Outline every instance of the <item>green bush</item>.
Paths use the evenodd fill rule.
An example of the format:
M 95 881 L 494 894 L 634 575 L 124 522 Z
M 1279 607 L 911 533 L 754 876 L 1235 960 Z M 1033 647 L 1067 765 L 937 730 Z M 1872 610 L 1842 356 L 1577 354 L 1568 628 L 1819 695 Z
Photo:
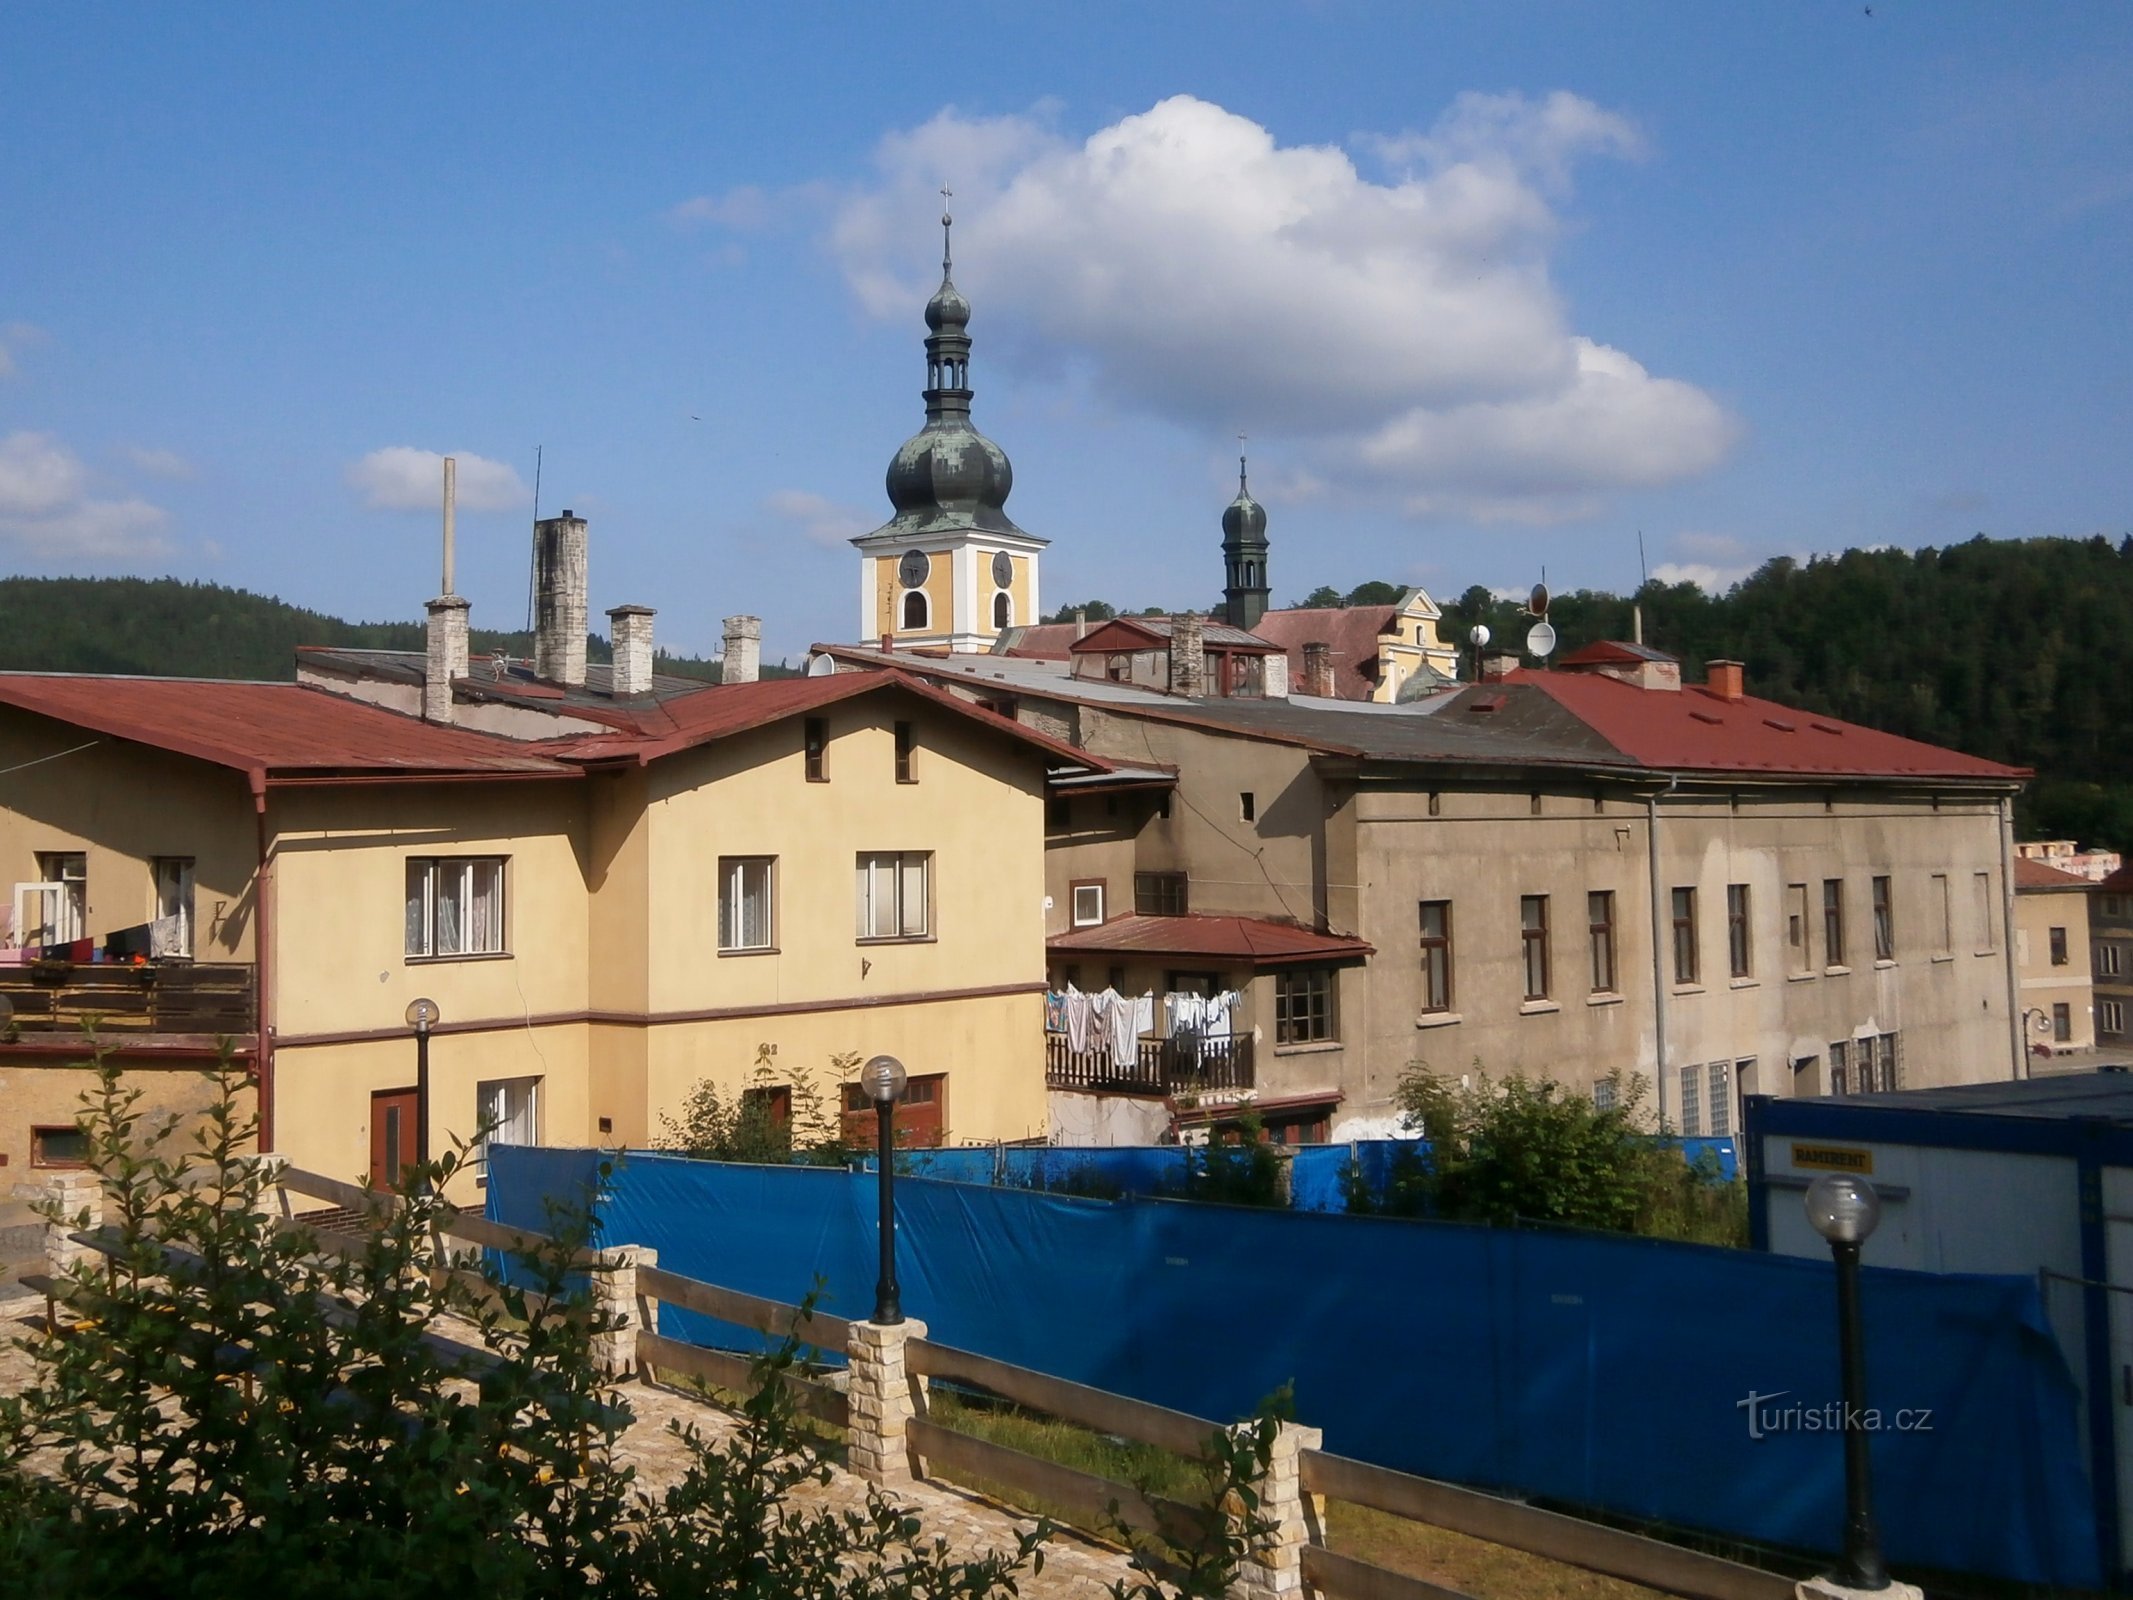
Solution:
M 784 1164 L 797 1160 L 841 1165 L 850 1154 L 842 1142 L 841 1122 L 808 1067 L 779 1071 L 773 1045 L 760 1043 L 748 1086 L 729 1100 L 710 1079 L 699 1080 L 684 1101 L 679 1116 L 662 1113 L 657 1147 L 702 1159 L 759 1164 Z M 857 1054 L 832 1057 L 831 1069 L 838 1085 L 857 1074 Z

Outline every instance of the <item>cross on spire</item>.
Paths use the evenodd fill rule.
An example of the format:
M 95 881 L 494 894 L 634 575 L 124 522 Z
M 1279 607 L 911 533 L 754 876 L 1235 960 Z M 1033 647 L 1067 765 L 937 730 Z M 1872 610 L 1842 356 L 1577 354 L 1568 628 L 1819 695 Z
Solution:
M 1242 448 L 1247 440 L 1247 435 L 1241 431 L 1237 436 L 1240 446 L 1240 494 L 1246 493 L 1246 470 L 1247 458 Z
M 945 184 L 940 191 L 944 200 L 944 208 L 941 221 L 944 231 L 944 257 L 943 262 L 944 280 L 948 277 L 952 263 L 951 240 L 952 216 L 948 209 L 948 203 L 952 198 L 953 190 Z

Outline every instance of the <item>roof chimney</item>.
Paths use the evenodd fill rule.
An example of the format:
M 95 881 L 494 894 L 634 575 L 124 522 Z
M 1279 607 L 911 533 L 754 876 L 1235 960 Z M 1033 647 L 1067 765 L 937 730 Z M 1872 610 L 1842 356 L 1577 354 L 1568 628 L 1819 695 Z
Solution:
M 1169 692 L 1196 698 L 1206 694 L 1206 663 L 1204 641 L 1204 619 L 1195 613 L 1172 618 L 1169 652 Z
M 534 664 L 537 677 L 572 688 L 584 685 L 588 612 L 587 555 L 587 523 L 566 508 L 559 517 L 536 521 L 534 528 L 535 596 Z
M 1705 686 L 1708 691 L 1719 698 L 1732 702 L 1740 701 L 1744 695 L 1744 664 L 1738 661 L 1722 659 L 1707 661 Z
M 653 643 L 653 608 L 636 605 L 624 605 L 609 609 L 607 614 L 611 623 L 612 662 L 610 673 L 610 692 L 616 698 L 643 696 L 651 692 L 654 656 Z
M 759 616 L 737 615 L 723 619 L 723 657 L 721 682 L 728 685 L 758 682 L 760 674 L 760 652 L 761 622 Z
M 423 688 L 423 718 L 429 721 L 448 724 L 455 720 L 452 682 L 469 674 L 469 601 L 448 593 L 428 602 L 427 648 Z
M 1077 641 L 1088 633 L 1088 617 L 1086 608 L 1077 607 L 1072 614 L 1072 618 L 1075 629 L 1074 637 Z
M 1322 698 L 1335 698 L 1334 677 L 1331 646 L 1328 642 L 1312 641 L 1302 645 L 1302 694 Z
M 1487 654 L 1482 658 L 1482 681 L 1497 681 L 1506 678 L 1520 666 L 1520 658 L 1516 653 L 1499 651 Z

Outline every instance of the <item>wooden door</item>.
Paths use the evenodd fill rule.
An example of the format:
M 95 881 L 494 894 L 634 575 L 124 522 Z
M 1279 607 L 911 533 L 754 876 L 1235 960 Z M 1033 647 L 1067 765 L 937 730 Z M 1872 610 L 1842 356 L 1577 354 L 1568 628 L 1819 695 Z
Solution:
M 414 1088 L 372 1093 L 371 1102 L 371 1182 L 374 1187 L 387 1190 L 398 1182 L 402 1170 L 416 1161 L 418 1095 Z
M 895 1110 L 892 1135 L 900 1148 L 940 1147 L 948 1126 L 946 1073 L 910 1077 Z M 849 1148 L 872 1150 L 878 1139 L 878 1120 L 875 1107 L 858 1084 L 843 1086 L 843 1139 Z

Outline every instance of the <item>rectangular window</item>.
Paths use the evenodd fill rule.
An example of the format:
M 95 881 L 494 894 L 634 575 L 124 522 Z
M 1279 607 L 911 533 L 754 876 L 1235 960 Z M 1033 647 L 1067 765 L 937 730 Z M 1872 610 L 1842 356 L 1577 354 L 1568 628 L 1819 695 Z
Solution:
M 1683 1135 L 1698 1136 L 1703 1132 L 1700 1104 L 1702 1079 L 1705 1069 L 1699 1065 L 1687 1065 L 1679 1069 L 1680 1097 L 1680 1128 Z
M 1337 1037 L 1335 1026 L 1335 975 L 1331 968 L 1297 968 L 1276 973 L 1276 1043 L 1280 1045 L 1330 1041 Z
M 533 1146 L 539 1144 L 538 1090 L 541 1080 L 536 1076 L 482 1082 L 477 1085 L 476 1106 L 477 1126 L 488 1128 L 483 1145 Z
M 2115 1036 L 2124 1034 L 2124 1019 L 2123 1002 L 2115 1000 L 2104 1000 L 2099 1003 L 2099 1027 L 2103 1033 Z
M 929 936 L 930 852 L 877 852 L 857 856 L 857 937 L 861 940 L 919 938 Z
M 1256 794 L 1248 791 L 1239 794 L 1241 821 L 1250 822 L 1256 821 Z
M 806 782 L 827 782 L 826 771 L 827 719 L 810 716 L 803 721 L 803 745 Z
M 2115 918 L 2122 915 L 2122 897 L 2115 895 L 2102 895 L 2101 900 L 2101 914 L 2106 917 Z
M 194 953 L 193 936 L 194 914 L 194 857 L 157 857 L 151 862 L 156 901 L 156 919 L 151 931 L 151 954 L 155 956 L 191 957 Z
M 915 737 L 913 722 L 900 720 L 893 723 L 895 764 L 895 780 L 900 783 L 911 783 L 916 781 L 914 769 Z
M 1450 901 L 1426 901 L 1419 904 L 1420 940 L 1423 999 L 1421 1008 L 1426 1012 L 1445 1012 L 1451 1009 L 1453 993 L 1452 905 Z
M 1808 890 L 1804 882 L 1787 885 L 1787 953 L 1791 972 L 1798 974 L 1812 970 L 1811 946 L 1808 919 Z
M 1876 961 L 1894 960 L 1894 943 L 1892 889 L 1891 879 L 1887 876 L 1874 876 L 1871 881 L 1872 911 Z
M 1829 1049 L 1830 1079 L 1830 1094 L 1838 1096 L 1848 1095 L 1852 1089 L 1849 1073 L 1850 1041 L 1840 1040 L 1831 1042 Z
M 86 852 L 39 852 L 36 857 L 41 892 L 30 907 L 17 907 L 23 926 L 18 941 L 22 946 L 68 944 L 83 938 L 86 919 Z
M 1588 916 L 1590 947 L 1591 985 L 1593 993 L 1614 993 L 1616 988 L 1615 925 L 1615 897 L 1612 891 L 1588 892 Z
M 1529 1001 L 1546 1000 L 1550 993 L 1550 943 L 1548 917 L 1549 898 L 1545 896 L 1521 896 L 1521 929 L 1525 983 L 1525 998 Z
M 1596 1111 L 1605 1112 L 1616 1110 L 1618 1102 L 1618 1084 L 1616 1079 L 1611 1076 L 1593 1082 L 1591 1098 Z
M 403 953 L 410 957 L 446 957 L 499 954 L 506 950 L 505 905 L 505 859 L 501 857 L 472 858 L 410 858 L 407 863 Z
M 1071 887 L 1071 914 L 1073 927 L 1099 926 L 1105 919 L 1105 884 L 1099 880 L 1074 883 Z
M 1680 985 L 1692 985 L 1698 982 L 1699 967 L 1696 916 L 1696 890 L 1692 887 L 1677 887 L 1671 891 L 1674 982 Z
M 1952 922 L 1952 896 L 1949 876 L 1945 874 L 1933 874 L 1930 901 L 1937 920 L 1935 953 L 1945 955 L 1953 951 Z
M 1135 907 L 1137 914 L 1148 916 L 1181 916 L 1187 913 L 1188 902 L 1187 875 L 1183 873 L 1137 872 L 1135 876 Z
M 2050 964 L 2054 966 L 2065 966 L 2069 964 L 2067 929 L 2062 926 L 2049 927 L 2049 942 Z
M 1839 879 L 1825 879 L 1823 885 L 1823 908 L 1825 943 L 1824 959 L 1828 966 L 1835 967 L 1844 965 L 1845 941 L 1843 891 L 1843 881 Z
M 31 1127 L 31 1163 L 33 1167 L 52 1168 L 79 1168 L 87 1166 L 90 1154 L 88 1136 L 79 1127 L 71 1126 Z
M 2122 971 L 2122 958 L 2121 947 L 2114 943 L 2102 943 L 2095 946 L 2094 959 L 2096 975 L 2103 978 L 2114 978 L 2120 976 Z
M 1996 917 L 1993 903 L 1991 873 L 1982 871 L 1974 874 L 1974 898 L 1977 914 L 1978 942 L 1978 953 L 1989 953 L 1996 949 Z
M 1730 884 L 1727 890 L 1729 968 L 1732 979 L 1745 979 L 1751 977 L 1753 952 L 1750 916 L 1750 890 L 1747 884 Z
M 2070 1043 L 2072 1036 L 2070 1003 L 2060 1002 L 2052 1005 L 2052 1032 L 2054 1041 L 2060 1043 Z
M 719 859 L 718 922 L 718 950 L 725 952 L 769 950 L 774 947 L 773 910 L 773 857 L 723 857 Z
M 1714 1137 L 1726 1137 L 1731 1135 L 1732 1071 L 1730 1062 L 1720 1061 L 1709 1064 L 1707 1076 L 1708 1094 L 1706 1112 L 1706 1133 Z

